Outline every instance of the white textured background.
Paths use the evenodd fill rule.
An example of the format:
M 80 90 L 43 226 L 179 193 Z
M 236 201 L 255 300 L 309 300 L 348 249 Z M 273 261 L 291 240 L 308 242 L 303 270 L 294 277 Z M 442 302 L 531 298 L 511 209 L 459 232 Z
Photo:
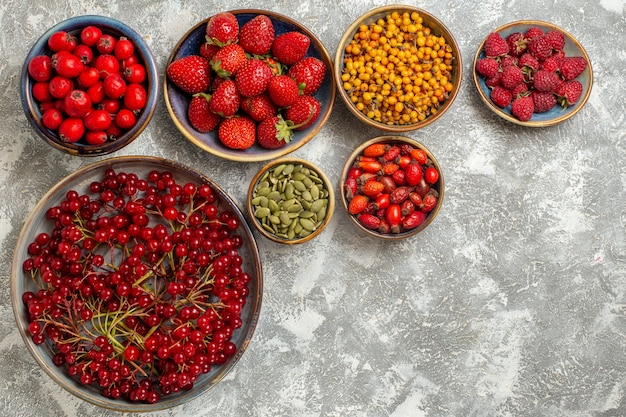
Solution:
M 234 371 L 212 391 L 186 405 L 154 414 L 173 417 L 192 416 L 412 417 L 453 416 L 626 416 L 626 29 L 624 0 L 576 0 L 548 2 L 535 0 L 407 1 L 435 14 L 455 33 L 464 61 L 464 79 L 460 93 L 450 111 L 431 126 L 408 135 L 427 145 L 443 166 L 447 189 L 444 206 L 435 222 L 417 238 L 392 244 L 363 238 L 338 205 L 330 227 L 314 241 L 298 247 L 280 246 L 258 237 L 265 277 L 262 313 L 253 341 Z M 19 73 L 28 48 L 50 25 L 76 14 L 103 14 L 122 20 L 147 38 L 161 72 L 173 46 L 189 28 L 217 11 L 244 8 L 270 9 L 300 20 L 319 36 L 333 57 L 343 30 L 362 13 L 385 1 L 188 1 L 4 0 L 0 5 L 0 341 L 0 416 L 116 416 L 116 412 L 100 409 L 77 399 L 58 387 L 35 365 L 15 327 L 9 296 L 9 271 L 15 243 L 26 216 L 42 195 L 62 177 L 93 160 L 64 155 L 42 143 L 26 121 L 19 100 Z M 493 28 L 517 19 L 539 19 L 560 25 L 579 39 L 591 57 L 596 82 L 587 106 L 572 119 L 557 127 L 527 130 L 497 118 L 480 102 L 471 79 L 471 61 L 482 38 Z M 209 156 L 184 139 L 172 123 L 162 100 L 146 132 L 118 155 L 141 154 L 163 156 L 191 166 L 217 181 L 243 207 L 247 183 L 262 164 L 234 163 Z M 328 123 L 314 140 L 293 154 L 320 165 L 336 184 L 346 157 L 358 143 L 381 133 L 363 128 L 338 100 Z

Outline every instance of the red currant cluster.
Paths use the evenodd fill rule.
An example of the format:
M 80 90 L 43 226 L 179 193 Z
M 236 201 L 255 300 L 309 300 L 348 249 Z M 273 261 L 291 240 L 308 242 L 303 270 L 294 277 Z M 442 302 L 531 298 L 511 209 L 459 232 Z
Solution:
M 23 270 L 33 279 L 36 290 L 25 292 L 22 297 L 29 319 L 28 330 L 35 344 L 48 343 L 54 352 L 53 362 L 82 384 L 99 387 L 103 396 L 139 402 L 156 403 L 163 395 L 191 389 L 199 376 L 209 372 L 212 366 L 225 363 L 238 349 L 231 339 L 235 330 L 243 326 L 241 315 L 250 291 L 251 275 L 245 271 L 240 250 L 245 242 L 236 232 L 241 222 L 232 210 L 220 208 L 220 198 L 209 184 L 178 184 L 170 171 L 151 171 L 144 179 L 133 173 L 116 172 L 109 167 L 100 180 L 91 183 L 86 194 L 70 189 L 61 203 L 48 209 L 45 217 L 53 226 L 50 233 L 41 232 L 28 247 L 28 257 L 23 263 Z
M 42 113 L 42 123 L 45 128 L 57 133 L 62 141 L 70 143 L 79 142 L 94 145 L 102 145 L 108 141 L 117 139 L 136 124 L 138 114 L 143 110 L 147 103 L 146 70 L 144 62 L 136 52 L 134 42 L 123 36 L 117 37 L 103 32 L 99 27 L 91 25 L 84 28 L 77 35 L 64 31 L 57 31 L 48 38 L 47 43 L 51 55 L 43 54 L 33 57 L 28 63 L 28 72 L 33 81 L 32 94 Z
M 382 234 L 396 234 L 413 230 L 422 224 L 438 203 L 439 195 L 436 185 L 439 180 L 439 172 L 424 150 L 405 142 L 375 142 L 365 147 L 362 153 L 357 157 L 348 171 L 343 187 L 344 195 L 348 203 L 348 212 L 357 218 L 360 224 L 366 228 Z

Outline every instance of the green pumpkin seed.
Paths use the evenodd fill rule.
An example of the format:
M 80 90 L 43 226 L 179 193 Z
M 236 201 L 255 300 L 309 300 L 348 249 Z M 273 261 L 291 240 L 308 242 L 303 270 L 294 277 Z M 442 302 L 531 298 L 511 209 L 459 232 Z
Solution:
M 319 187 L 315 184 L 313 184 L 310 188 L 309 190 L 312 200 L 316 200 L 318 199 L 320 195 L 320 191 Z
M 294 181 L 293 184 L 296 190 L 302 192 L 307 190 L 307 188 L 302 181 Z
M 309 219 L 317 215 L 313 212 L 309 210 L 304 210 L 299 213 L 299 217 L 301 218 L 305 218 Z
M 281 164 L 274 168 L 271 172 L 275 177 L 280 176 L 280 175 L 284 170 L 284 169 L 286 166 L 286 164 Z
M 290 218 L 288 213 L 284 211 L 280 212 L 279 216 L 278 216 L 282 224 L 287 225 L 289 225 L 291 222 L 291 218 Z
M 315 200 L 311 205 L 310 210 L 316 213 L 318 213 L 322 207 L 324 207 L 328 204 L 328 200 L 326 199 L 317 199 L 319 200 Z
M 299 222 L 305 230 L 311 231 L 315 230 L 315 223 L 309 219 L 304 218 L 300 218 Z
M 279 204 L 274 200 L 268 200 L 268 206 L 267 206 L 272 213 L 276 212 L 280 210 Z
M 264 207 L 260 207 L 256 209 L 254 214 L 256 218 L 260 218 L 261 219 L 266 217 L 270 215 L 270 211 L 268 208 Z
M 256 193 L 256 195 L 261 196 L 266 196 L 272 191 L 270 187 L 269 186 L 265 186 L 263 187 L 257 188 Z

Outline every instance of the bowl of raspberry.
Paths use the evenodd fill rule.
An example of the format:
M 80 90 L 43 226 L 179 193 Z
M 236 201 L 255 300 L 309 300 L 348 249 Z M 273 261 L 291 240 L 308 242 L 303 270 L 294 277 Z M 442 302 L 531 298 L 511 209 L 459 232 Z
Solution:
M 186 139 L 204 151 L 224 159 L 246 162 L 271 160 L 294 151 L 309 142 L 322 128 L 330 116 L 336 91 L 331 72 L 332 61 L 325 47 L 312 31 L 293 19 L 275 12 L 249 9 L 218 12 L 193 26 L 180 40 L 174 48 L 168 60 L 164 80 L 164 94 L 166 106 L 173 122 Z
M 367 125 L 383 131 L 398 133 L 413 131 L 427 126 L 439 119 L 450 109 L 460 89 L 462 78 L 462 55 L 453 34 L 440 19 L 423 9 L 406 5 L 387 5 L 370 10 L 356 19 L 345 31 L 339 42 L 335 55 L 333 72 L 341 99 L 351 113 L 359 120 Z
M 67 176 L 52 187 L 33 209 L 23 225 L 15 249 L 11 271 L 11 299 L 17 326 L 27 349 L 46 374 L 60 386 L 78 398 L 104 408 L 129 413 L 154 411 L 177 406 L 194 399 L 217 385 L 237 364 L 250 342 L 257 323 L 261 305 L 263 276 L 258 249 L 252 232 L 234 201 L 212 180 L 186 166 L 166 159 L 146 156 L 118 156 L 92 163 Z
M 405 239 L 414 236 L 423 230 L 434 221 L 442 206 L 444 198 L 444 180 L 441 166 L 430 150 L 414 139 L 399 135 L 387 135 L 373 138 L 358 146 L 348 158 L 342 172 L 340 179 L 341 200 L 344 208 L 353 223 L 362 231 L 368 235 L 387 240 Z
M 93 156 L 109 154 L 122 148 L 136 139 L 147 126 L 156 108 L 159 87 L 157 67 L 145 38 L 124 23 L 108 17 L 96 15 L 83 15 L 70 18 L 51 27 L 34 43 L 26 58 L 21 74 L 20 97 L 26 117 L 39 136 L 56 149 L 78 156 Z
M 590 60 L 584 48 L 573 35 L 551 23 L 534 20 L 523 20 L 509 23 L 494 30 L 487 35 L 478 48 L 473 61 L 473 78 L 480 97 L 490 110 L 506 120 L 516 124 L 531 127 L 543 127 L 556 125 L 574 116 L 585 106 L 591 92 L 593 81 L 593 73 Z

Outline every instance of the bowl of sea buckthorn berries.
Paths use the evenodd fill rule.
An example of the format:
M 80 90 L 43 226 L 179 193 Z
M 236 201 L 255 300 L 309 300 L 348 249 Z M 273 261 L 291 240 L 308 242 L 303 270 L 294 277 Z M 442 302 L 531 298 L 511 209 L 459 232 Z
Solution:
M 478 47 L 473 63 L 473 78 L 481 99 L 495 114 L 515 124 L 531 127 L 543 127 L 555 125 L 572 117 L 581 110 L 589 98 L 593 82 L 593 74 L 589 58 L 583 46 L 570 33 L 551 23 L 532 20 L 525 20 L 508 23 L 490 32 Z
M 201 149 L 221 158 L 244 162 L 266 161 L 288 154 L 309 142 L 322 128 L 331 114 L 336 90 L 331 71 L 332 61 L 324 45 L 311 30 L 290 17 L 271 11 L 244 9 L 218 12 L 194 25 L 180 40 L 173 50 L 167 63 L 164 92 L 166 106 L 173 122 L 185 138 Z
M 340 184 L 342 203 L 351 220 L 359 229 L 372 236 L 390 240 L 407 238 L 415 235 L 432 223 L 440 210 L 444 199 L 444 180 L 440 165 L 432 153 L 422 144 L 408 137 L 396 135 L 388 135 L 373 138 L 358 146 L 348 158 L 341 175 Z
M 361 121 L 380 130 L 399 133 L 415 130 L 427 126 L 441 117 L 451 106 L 459 92 L 462 76 L 462 59 L 459 48 L 452 33 L 437 17 L 422 9 L 401 5 L 388 5 L 371 10 L 354 21 L 343 34 L 337 49 L 334 62 L 334 74 L 340 97 L 351 112 Z
M 78 156 L 94 156 L 112 153 L 134 141 L 148 125 L 156 108 L 158 93 L 158 76 L 156 64 L 145 38 L 123 22 L 108 17 L 95 15 L 84 15 L 70 18 L 51 27 L 36 41 L 27 55 L 21 74 L 21 100 L 26 117 L 39 136 L 56 149 Z

